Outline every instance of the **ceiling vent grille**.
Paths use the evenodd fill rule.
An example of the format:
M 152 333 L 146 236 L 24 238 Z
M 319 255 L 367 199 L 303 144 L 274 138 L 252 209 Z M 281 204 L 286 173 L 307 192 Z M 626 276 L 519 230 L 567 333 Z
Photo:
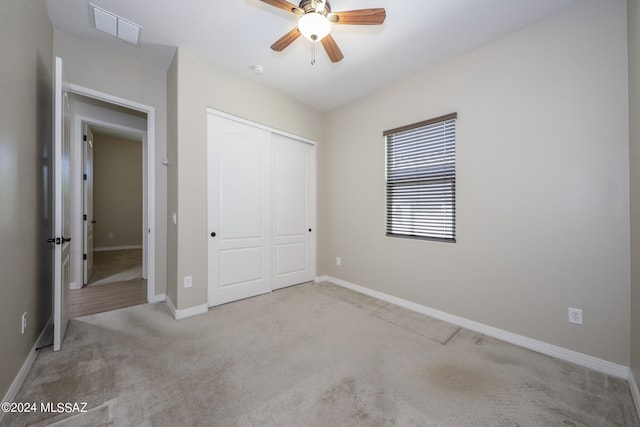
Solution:
M 143 27 L 97 6 L 93 4 L 90 4 L 92 24 L 95 28 L 131 44 L 139 46 L 141 31 Z

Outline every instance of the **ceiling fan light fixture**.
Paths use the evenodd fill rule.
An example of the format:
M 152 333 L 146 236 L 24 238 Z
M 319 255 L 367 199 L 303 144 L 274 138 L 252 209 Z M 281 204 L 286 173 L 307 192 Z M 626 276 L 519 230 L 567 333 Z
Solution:
M 331 24 L 327 18 L 323 14 L 312 12 L 301 16 L 298 22 L 298 29 L 304 37 L 313 42 L 317 42 L 321 40 L 330 33 Z

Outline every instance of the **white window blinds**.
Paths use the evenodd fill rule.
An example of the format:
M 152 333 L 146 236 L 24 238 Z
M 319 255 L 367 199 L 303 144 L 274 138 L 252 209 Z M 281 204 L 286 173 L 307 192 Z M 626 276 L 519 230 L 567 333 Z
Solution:
M 388 236 L 409 237 L 441 240 L 455 242 L 455 182 L 456 178 L 455 163 L 455 149 L 457 112 L 448 115 L 384 132 L 386 148 L 386 169 L 387 213 L 386 232 Z

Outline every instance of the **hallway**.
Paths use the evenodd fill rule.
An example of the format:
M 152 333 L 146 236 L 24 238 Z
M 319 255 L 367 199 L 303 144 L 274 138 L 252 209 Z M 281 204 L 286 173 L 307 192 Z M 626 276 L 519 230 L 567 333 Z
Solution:
M 94 271 L 89 284 L 80 289 L 70 291 L 69 298 L 69 317 L 73 318 L 147 303 L 147 281 L 142 276 L 142 250 L 138 249 L 128 250 L 94 252 Z

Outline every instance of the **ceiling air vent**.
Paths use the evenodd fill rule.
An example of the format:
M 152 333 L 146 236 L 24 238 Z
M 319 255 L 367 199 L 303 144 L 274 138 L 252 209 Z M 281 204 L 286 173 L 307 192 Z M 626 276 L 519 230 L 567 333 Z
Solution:
M 93 4 L 90 4 L 92 22 L 93 26 L 97 29 L 134 45 L 140 45 L 140 34 L 143 27 L 103 9 Z

